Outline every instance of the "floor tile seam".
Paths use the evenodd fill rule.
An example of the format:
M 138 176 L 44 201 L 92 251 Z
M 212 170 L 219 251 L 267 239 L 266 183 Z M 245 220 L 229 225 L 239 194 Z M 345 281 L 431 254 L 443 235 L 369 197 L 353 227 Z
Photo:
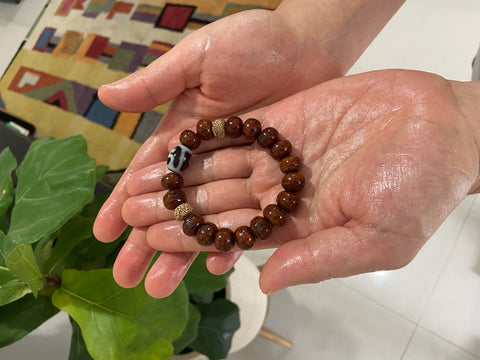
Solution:
M 394 314 L 407 321 L 413 325 L 417 325 L 419 323 L 407 316 L 388 306 L 379 301 L 373 297 L 361 291 L 345 282 L 341 281 L 341 279 L 335 279 L 347 289 L 356 293 L 362 297 L 372 302 L 376 305 Z
M 480 354 L 477 354 L 470 351 L 452 341 L 429 328 L 422 325 L 418 324 L 417 328 L 421 328 L 423 330 L 427 332 L 431 335 L 442 340 L 443 341 L 455 347 L 465 353 L 472 356 L 477 359 L 480 359 Z
M 455 248 L 458 243 L 461 234 L 473 210 L 474 205 L 477 200 L 478 199 L 474 199 L 471 203 L 466 214 L 463 218 L 462 223 L 457 232 L 455 236 L 455 239 L 450 247 L 450 248 L 441 269 L 438 274 L 434 284 L 431 290 L 425 305 L 422 310 L 417 323 L 420 325 L 435 293 L 442 278 L 445 273 L 446 269 L 451 258 Z

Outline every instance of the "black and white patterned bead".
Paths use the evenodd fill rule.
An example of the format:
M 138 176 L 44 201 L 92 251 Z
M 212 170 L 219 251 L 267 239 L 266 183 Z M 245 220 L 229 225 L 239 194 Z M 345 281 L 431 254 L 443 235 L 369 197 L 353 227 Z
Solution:
M 185 170 L 189 166 L 191 159 L 192 155 L 192 151 L 186 146 L 182 145 L 179 145 L 173 149 L 169 155 L 167 161 L 167 168 L 173 172 L 180 174 L 181 171 Z

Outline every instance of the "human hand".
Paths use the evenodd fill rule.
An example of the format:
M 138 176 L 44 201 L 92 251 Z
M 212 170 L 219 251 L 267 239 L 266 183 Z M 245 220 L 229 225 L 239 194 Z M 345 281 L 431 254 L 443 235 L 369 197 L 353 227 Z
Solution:
M 296 91 L 342 74 L 330 56 L 327 47 L 305 47 L 300 37 L 293 32 L 291 24 L 276 12 L 257 10 L 251 10 L 229 17 L 199 29 L 149 66 L 114 84 L 100 88 L 99 96 L 106 105 L 121 111 L 144 111 L 174 99 L 169 111 L 164 117 L 156 130 L 140 149 L 98 215 L 94 228 L 95 236 L 102 241 L 114 241 L 124 230 L 126 225 L 121 216 L 122 205 L 127 198 L 126 183 L 132 172 L 163 160 L 168 154 L 167 141 L 180 130 L 195 123 L 197 118 L 213 118 L 233 113 L 239 113 L 271 103 Z M 145 231 L 135 228 L 119 256 L 114 272 L 116 280 L 124 286 L 133 286 L 141 280 L 140 274 L 144 272 L 155 252 L 144 241 Z M 157 263 L 157 267 L 165 267 L 168 274 L 175 266 L 178 283 L 196 254 L 171 254 L 163 253 Z M 226 270 L 236 258 L 233 254 L 217 256 L 213 253 L 209 258 L 209 267 L 214 271 L 221 272 Z M 135 259 L 137 271 L 132 271 L 132 265 L 121 266 L 123 259 Z M 168 277 L 171 291 L 176 287 L 175 281 Z M 312 57 L 316 58 L 312 66 Z
M 262 269 L 260 284 L 264 292 L 272 293 L 288 286 L 383 269 L 396 269 L 408 263 L 447 216 L 467 194 L 477 191 L 479 174 L 478 123 L 473 123 L 464 85 L 450 82 L 431 74 L 408 71 L 380 71 L 334 80 L 300 93 L 268 107 L 246 115 L 258 118 L 264 127 L 273 126 L 294 145 L 294 153 L 302 157 L 307 185 L 301 193 L 302 203 L 291 218 L 266 241 L 257 241 L 257 248 L 279 247 Z M 224 147 L 231 144 L 227 141 L 213 140 L 199 148 L 190 168 L 183 173 L 187 197 L 197 212 L 205 215 L 206 220 L 231 228 L 248 223 L 266 205 L 274 202 L 280 187 L 281 174 L 275 161 L 262 149 L 246 146 Z M 161 206 L 163 194 L 158 184 L 165 170 L 165 163 L 161 162 L 134 173 L 129 180 L 128 190 L 132 197 L 123 205 L 123 218 L 132 225 L 144 229 L 147 243 L 153 248 L 171 253 L 215 250 L 200 246 L 191 238 L 183 235 L 180 222 L 173 220 L 173 213 Z M 155 270 L 146 285 L 150 293 L 161 294 L 166 284 L 155 280 Z M 179 141 L 175 136 L 168 145 L 170 149 Z M 124 263 L 126 273 L 133 265 Z

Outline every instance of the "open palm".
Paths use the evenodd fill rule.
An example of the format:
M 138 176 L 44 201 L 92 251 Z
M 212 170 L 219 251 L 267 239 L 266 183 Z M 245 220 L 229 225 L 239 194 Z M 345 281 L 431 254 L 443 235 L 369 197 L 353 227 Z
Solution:
M 272 292 L 291 285 L 377 270 L 398 268 L 408 263 L 446 217 L 473 188 L 478 180 L 478 155 L 472 129 L 458 105 L 458 100 L 449 82 L 431 74 L 403 71 L 382 71 L 334 80 L 293 96 L 273 105 L 245 115 L 257 117 L 264 127 L 272 126 L 292 142 L 295 154 L 302 156 L 307 185 L 301 193 L 302 203 L 285 225 L 275 230 L 269 240 L 257 242 L 257 248 L 279 247 L 262 269 L 261 284 L 263 291 Z M 208 220 L 231 228 L 248 223 L 267 204 L 275 202 L 281 176 L 277 163 L 263 150 L 255 146 L 213 140 L 200 148 L 191 166 L 184 174 L 187 197 L 196 210 Z M 133 174 L 127 187 L 132 196 L 123 206 L 123 218 L 140 230 L 151 248 L 179 254 L 207 250 L 182 233 L 181 226 L 161 204 L 163 192 L 159 187 L 159 179 L 165 171 L 165 163 L 158 163 Z M 147 285 L 152 293 L 165 286 L 155 281 L 154 270 Z M 124 259 L 122 268 L 132 270 L 132 265 Z M 177 140 L 173 138 L 169 145 L 170 149 Z

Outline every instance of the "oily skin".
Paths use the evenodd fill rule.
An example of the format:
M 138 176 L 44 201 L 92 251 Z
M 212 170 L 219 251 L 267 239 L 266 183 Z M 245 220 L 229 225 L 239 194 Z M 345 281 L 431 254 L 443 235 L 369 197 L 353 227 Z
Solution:
M 342 277 L 365 272 L 402 267 L 409 262 L 458 203 L 478 186 L 478 152 L 474 129 L 460 106 L 453 85 L 443 78 L 430 74 L 410 71 L 391 70 L 375 72 L 333 80 L 246 115 L 258 118 L 264 126 L 274 126 L 292 142 L 295 151 L 303 160 L 307 185 L 301 193 L 302 204 L 292 217 L 266 241 L 257 243 L 258 248 L 279 247 L 263 267 L 260 280 L 261 290 L 271 293 L 295 284 L 316 282 L 333 277 Z M 226 140 L 204 143 L 198 150 L 200 162 L 209 164 L 210 170 L 203 174 L 201 165 L 190 168 L 184 172 L 186 194 L 190 203 L 210 221 L 233 228 L 245 224 L 267 204 L 272 203 L 280 190 L 278 164 L 262 149 L 230 143 Z M 157 176 L 147 176 L 148 168 L 132 174 L 127 188 L 132 196 L 125 203 L 122 210 L 124 220 L 134 226 L 145 228 L 145 241 L 152 248 L 170 253 L 215 250 L 202 247 L 181 232 L 181 223 L 173 220 L 173 214 L 159 205 L 164 190 L 155 186 L 165 169 L 165 162 L 158 162 Z M 164 283 L 150 281 L 146 286 L 149 293 L 160 294 L 165 290 Z M 119 255 L 122 268 L 132 269 L 135 265 Z M 168 143 L 169 148 L 179 141 L 173 136 Z

